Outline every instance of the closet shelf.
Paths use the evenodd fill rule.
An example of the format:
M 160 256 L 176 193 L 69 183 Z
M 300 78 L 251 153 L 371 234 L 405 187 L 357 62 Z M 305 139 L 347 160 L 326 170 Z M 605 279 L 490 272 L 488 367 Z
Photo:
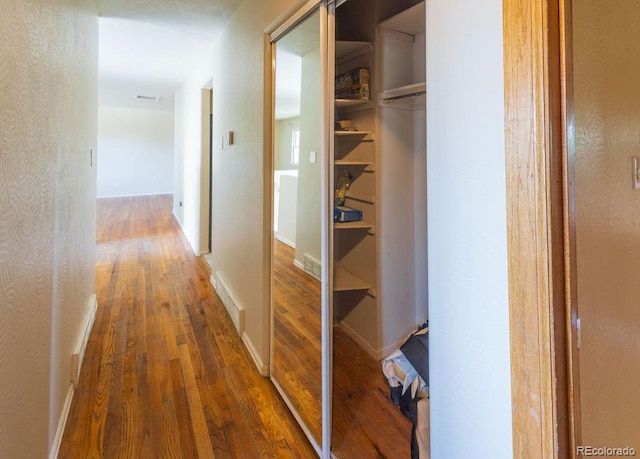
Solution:
M 383 91 L 379 94 L 380 100 L 385 102 L 389 101 L 405 99 L 409 98 L 420 97 L 426 95 L 426 82 L 421 82 L 419 83 L 411 84 L 395 88 L 388 89 Z
M 375 204 L 375 196 L 371 195 L 364 196 L 362 195 L 355 195 L 348 193 L 345 196 L 346 199 L 353 200 L 369 204 Z
M 406 10 L 379 23 L 379 26 L 397 31 L 405 34 L 414 36 L 425 32 L 425 3 L 424 1 Z
M 370 162 L 358 161 L 339 160 L 335 160 L 333 165 L 342 167 L 347 166 L 363 168 L 365 172 L 374 172 L 375 168 L 374 164 Z
M 334 135 L 342 139 L 347 139 L 360 141 L 365 140 L 364 138 L 370 136 L 373 141 L 373 135 L 371 131 L 334 131 Z
M 333 290 L 337 292 L 344 291 L 356 291 L 369 290 L 373 287 L 371 284 L 340 267 L 334 267 L 334 283 Z
M 374 224 L 364 221 L 357 221 L 353 222 L 334 222 L 334 230 L 341 230 L 362 229 L 367 229 L 372 234 L 374 234 Z
M 426 108 L 426 82 L 421 82 L 400 87 L 388 89 L 378 93 L 378 105 L 382 107 L 390 107 L 411 110 L 417 110 Z
M 368 53 L 373 50 L 373 43 L 364 41 L 335 41 L 335 47 L 336 61 L 337 65 L 340 65 L 351 60 Z
M 358 106 L 362 106 L 371 105 L 365 108 L 372 108 L 373 105 L 371 99 L 335 99 L 335 108 L 349 108 Z M 366 107 L 361 107 L 364 108 Z

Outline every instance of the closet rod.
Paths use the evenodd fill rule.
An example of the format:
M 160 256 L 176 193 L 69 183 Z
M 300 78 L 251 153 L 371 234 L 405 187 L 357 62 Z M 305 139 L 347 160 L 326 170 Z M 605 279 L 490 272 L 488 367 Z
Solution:
M 422 91 L 418 92 L 407 94 L 402 95 L 383 98 L 381 98 L 381 101 L 385 102 L 390 101 L 402 100 L 404 99 L 418 97 L 426 95 L 426 91 Z

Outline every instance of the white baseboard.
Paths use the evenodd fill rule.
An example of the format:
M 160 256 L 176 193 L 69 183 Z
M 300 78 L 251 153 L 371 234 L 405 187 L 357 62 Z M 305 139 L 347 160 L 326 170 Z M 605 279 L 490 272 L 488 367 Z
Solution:
M 407 337 L 405 337 L 377 351 L 379 356 L 377 360 L 381 360 L 384 359 L 394 352 L 405 342 Z
M 174 193 L 172 192 L 151 192 L 149 193 L 124 194 L 110 195 L 105 195 L 97 196 L 97 199 L 122 198 L 120 197 L 135 197 L 152 196 L 171 195 Z
M 244 308 L 236 298 L 221 274 L 216 272 L 213 284 L 216 292 L 222 301 L 226 309 L 234 324 L 239 336 L 242 336 L 244 331 Z
M 66 398 L 58 424 L 55 437 L 49 455 L 49 459 L 56 459 L 58 454 L 74 394 L 77 384 L 85 353 L 89 337 L 94 324 L 97 308 L 97 302 L 95 294 L 90 297 L 85 315 L 80 332 L 76 340 L 71 358 L 71 369 L 70 382 Z
M 275 235 L 276 239 L 285 244 L 289 246 L 294 249 L 296 248 L 296 243 L 292 241 L 287 238 L 280 235 L 281 234 L 276 233 Z
M 375 360 L 380 360 L 388 355 L 384 349 L 379 350 L 375 348 L 363 337 L 344 321 L 340 321 L 338 326 Z
M 173 210 L 172 214 L 174 218 L 178 224 L 184 236 L 192 250 L 195 256 L 200 256 L 204 254 L 205 253 L 200 253 L 197 247 L 192 244 L 192 242 L 189 238 L 181 220 L 178 217 L 175 212 Z
M 88 306 L 80 333 L 76 340 L 72 356 L 71 375 L 71 383 L 76 387 L 79 377 L 81 368 L 89 337 L 94 323 L 97 310 L 97 302 L 96 295 L 91 295 Z
M 225 281 L 220 273 L 216 273 L 210 276 L 210 282 L 223 303 L 233 322 L 259 372 L 263 376 L 269 376 L 269 367 L 262 360 L 253 343 L 248 335 L 244 330 L 244 308 L 239 306 L 239 304 L 227 286 Z
M 75 390 L 73 384 L 70 384 L 68 390 L 56 433 L 49 455 L 49 459 L 57 459 L 66 423 L 70 410 L 73 397 Z
M 398 349 L 403 344 L 407 337 L 406 336 L 380 349 L 375 348 L 363 337 L 344 321 L 340 321 L 338 326 L 372 357 L 376 360 L 379 361 L 385 358 Z
M 242 333 L 242 339 L 252 358 L 261 376 L 269 376 L 269 367 L 262 360 L 260 356 L 247 333 Z
M 302 263 L 296 259 L 295 258 L 293 263 L 295 267 L 296 267 L 307 274 L 313 277 L 317 280 L 321 282 L 321 278 L 317 273 L 310 270 Z M 318 266 L 318 269 L 320 269 L 320 266 Z

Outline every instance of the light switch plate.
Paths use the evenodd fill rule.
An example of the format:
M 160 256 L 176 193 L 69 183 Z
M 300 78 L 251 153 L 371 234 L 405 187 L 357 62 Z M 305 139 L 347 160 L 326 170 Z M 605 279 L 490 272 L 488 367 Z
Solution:
M 311 164 L 315 164 L 317 160 L 317 152 L 313 151 L 312 150 L 309 154 L 309 161 Z
M 640 157 L 637 156 L 632 158 L 632 172 L 633 174 L 632 178 L 633 188 L 636 189 L 640 189 Z

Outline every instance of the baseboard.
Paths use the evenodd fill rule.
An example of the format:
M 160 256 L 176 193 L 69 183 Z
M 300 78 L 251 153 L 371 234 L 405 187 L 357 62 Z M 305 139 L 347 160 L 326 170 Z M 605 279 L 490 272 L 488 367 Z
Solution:
M 197 248 L 193 245 L 186 232 L 182 222 L 178 217 L 175 212 L 176 211 L 172 211 L 172 214 L 174 218 L 178 224 L 184 236 L 192 250 L 195 256 L 200 256 L 204 253 L 200 253 Z
M 221 274 L 216 271 L 214 281 L 212 282 L 217 293 L 224 305 L 235 326 L 239 336 L 242 336 L 244 331 L 244 308 L 236 298 Z
M 220 273 L 216 273 L 210 276 L 210 281 L 214 289 L 222 301 L 236 328 L 259 372 L 263 376 L 269 376 L 269 367 L 263 361 L 248 335 L 244 330 L 244 308 L 240 306 L 238 301 L 234 297 Z
M 344 321 L 340 321 L 338 325 L 341 329 L 359 345 L 369 355 L 376 360 L 380 360 L 389 354 L 384 354 L 384 349 L 379 350 L 375 348 L 363 337 Z
M 123 197 L 133 197 L 156 196 L 162 196 L 175 194 L 172 192 L 153 192 L 151 193 L 126 194 L 114 195 L 107 195 L 97 196 L 97 199 L 122 198 Z
M 96 295 L 91 295 L 80 335 L 77 337 L 72 356 L 71 375 L 71 382 L 75 388 L 77 385 L 84 356 L 89 337 L 94 323 L 97 310 L 97 304 Z
M 379 356 L 377 360 L 381 360 L 384 359 L 394 352 L 406 341 L 406 337 L 403 338 L 377 351 Z
M 304 264 L 296 259 L 294 259 L 294 263 L 293 261 L 294 266 L 298 268 L 303 271 L 305 271 Z
M 258 370 L 261 376 L 269 376 L 269 367 L 262 360 L 260 356 L 247 333 L 242 333 L 242 339 Z
M 66 398 L 58 424 L 55 437 L 49 455 L 49 459 L 56 459 L 58 454 L 74 394 L 77 384 L 85 353 L 89 337 L 94 324 L 97 310 L 97 302 L 95 294 L 90 297 L 83 322 L 83 325 L 75 343 L 72 356 L 70 382 Z
M 287 238 L 284 237 L 279 234 L 276 234 L 275 237 L 276 239 L 285 244 L 289 246 L 294 249 L 296 248 L 296 246 L 295 242 L 292 241 Z
M 67 419 L 70 411 L 71 405 L 75 391 L 75 388 L 73 384 L 70 384 L 69 387 L 61 415 L 56 433 L 49 456 L 49 459 L 57 459 L 62 439 L 63 434 L 65 429 Z
M 295 267 L 296 267 L 307 274 L 313 277 L 317 280 L 321 282 L 321 277 L 319 277 L 317 273 L 314 272 L 309 270 L 305 265 L 296 259 L 295 258 L 293 263 Z

